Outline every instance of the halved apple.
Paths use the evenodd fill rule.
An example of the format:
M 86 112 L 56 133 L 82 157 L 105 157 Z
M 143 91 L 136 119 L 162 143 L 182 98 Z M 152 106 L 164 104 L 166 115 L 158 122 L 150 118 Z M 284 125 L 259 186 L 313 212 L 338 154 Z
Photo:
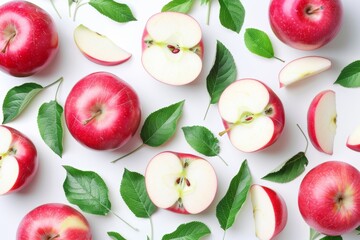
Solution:
M 331 155 L 333 152 L 333 147 L 334 139 L 336 131 L 336 118 L 337 116 L 336 109 L 335 92 L 331 90 L 325 90 L 316 95 L 309 106 L 307 118 L 308 126 L 308 130 L 309 138 L 316 149 L 327 154 Z
M 280 71 L 279 76 L 280 87 L 284 87 L 299 81 L 320 73 L 330 68 L 331 66 L 331 61 L 327 58 L 316 56 L 307 56 L 309 57 L 304 57 L 296 59 L 292 61 L 285 65 L 283 69 Z
M 132 55 L 118 46 L 112 41 L 107 37 L 96 32 L 91 30 L 84 25 L 80 24 L 74 31 L 74 39 L 77 46 L 82 53 L 90 60 L 98 64 L 109 66 L 116 65 L 120 64 L 128 60 Z
M 347 140 L 346 146 L 351 149 L 355 151 L 356 151 L 360 152 L 360 125 L 358 125 L 355 129 L 350 135 Z

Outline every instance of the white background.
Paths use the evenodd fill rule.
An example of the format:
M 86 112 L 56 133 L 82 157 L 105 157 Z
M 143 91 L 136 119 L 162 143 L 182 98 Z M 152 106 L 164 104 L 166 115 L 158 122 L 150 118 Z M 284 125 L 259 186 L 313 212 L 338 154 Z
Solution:
M 138 21 L 121 24 L 115 22 L 101 15 L 88 5 L 80 8 L 75 22 L 68 17 L 67 0 L 53 0 L 64 18 L 59 19 L 52 8 L 49 1 L 34 1 L 52 15 L 57 26 L 60 39 L 60 52 L 49 68 L 31 77 L 23 78 L 15 78 L 0 72 L 0 102 L 1 106 L 6 93 L 10 88 L 28 82 L 35 82 L 45 86 L 63 76 L 64 80 L 59 92 L 58 101 L 63 105 L 70 90 L 77 81 L 88 74 L 97 71 L 108 71 L 117 75 L 129 83 L 137 92 L 141 100 L 142 120 L 152 112 L 160 108 L 185 99 L 184 112 L 175 135 L 167 144 L 157 148 L 146 147 L 116 164 L 109 163 L 110 161 L 128 152 L 140 144 L 139 133 L 122 149 L 111 152 L 95 151 L 84 147 L 74 140 L 64 125 L 64 153 L 62 159 L 53 153 L 42 140 L 37 129 L 36 119 L 38 109 L 42 103 L 52 100 L 56 90 L 55 86 L 40 93 L 23 113 L 9 125 L 19 130 L 29 137 L 37 147 L 40 165 L 37 175 L 31 184 L 20 192 L 0 197 L 0 225 L 1 239 L 8 240 L 15 239 L 18 224 L 26 213 L 41 204 L 53 202 L 68 203 L 63 191 L 62 185 L 66 175 L 62 165 L 70 165 L 79 169 L 95 171 L 104 179 L 109 188 L 113 211 L 142 230 L 137 234 L 113 215 L 99 216 L 83 213 L 91 224 L 94 239 L 99 240 L 109 239 L 106 231 L 117 231 L 128 239 L 145 239 L 145 234 L 150 234 L 149 220 L 136 218 L 124 203 L 119 193 L 119 187 L 124 168 L 144 174 L 147 163 L 157 153 L 167 150 L 197 154 L 186 142 L 180 128 L 184 126 L 201 125 L 208 127 L 215 134 L 224 129 L 215 104 L 211 107 L 207 119 L 202 120 L 209 100 L 206 88 L 206 77 L 214 61 L 216 45 L 216 40 L 220 40 L 233 54 L 238 70 L 238 78 L 252 77 L 263 81 L 277 93 L 284 105 L 286 116 L 286 125 L 282 135 L 275 144 L 264 151 L 248 154 L 237 151 L 230 143 L 227 136 L 220 137 L 221 155 L 229 164 L 228 168 L 217 158 L 207 158 L 214 167 L 218 176 L 218 192 L 214 201 L 208 210 L 198 215 L 181 215 L 160 209 L 152 217 L 154 224 L 154 239 L 160 239 L 165 234 L 173 231 L 182 223 L 198 220 L 207 224 L 213 233 L 204 239 L 221 239 L 223 234 L 215 215 L 216 204 L 224 195 L 232 178 L 237 172 L 243 160 L 247 158 L 254 182 L 271 187 L 282 195 L 288 206 L 288 224 L 278 238 L 284 240 L 308 240 L 309 228 L 301 218 L 297 205 L 297 197 L 299 185 L 304 175 L 288 184 L 276 184 L 259 179 L 284 161 L 305 148 L 305 140 L 297 128 L 297 123 L 306 131 L 306 118 L 308 106 L 315 95 L 322 90 L 331 89 L 336 92 L 338 119 L 338 126 L 335 141 L 334 154 L 330 156 L 317 151 L 310 145 L 307 154 L 310 163 L 305 172 L 326 160 L 338 160 L 347 162 L 360 169 L 359 153 L 352 151 L 345 146 L 347 137 L 360 122 L 359 89 L 346 89 L 333 84 L 343 67 L 359 58 L 360 28 L 360 1 L 352 0 L 343 1 L 344 9 L 343 27 L 339 35 L 327 46 L 312 52 L 306 52 L 293 49 L 280 42 L 271 31 L 268 20 L 268 1 L 262 0 L 258 1 L 242 0 L 246 12 L 245 23 L 239 35 L 222 27 L 218 21 L 219 4 L 214 0 L 211 12 L 210 27 L 205 24 L 207 8 L 197 1 L 190 14 L 196 18 L 202 27 L 205 47 L 204 66 L 202 73 L 198 80 L 188 86 L 176 87 L 163 84 L 155 80 L 146 73 L 141 64 L 141 38 L 144 26 L 148 18 L 159 11 L 167 1 L 146 1 L 132 0 L 122 1 L 130 6 Z M 276 55 L 288 61 L 307 55 L 317 55 L 331 58 L 333 65 L 330 70 L 290 88 L 280 89 L 277 76 L 284 64 L 274 59 L 265 59 L 252 54 L 246 49 L 243 40 L 244 30 L 249 27 L 255 27 L 268 33 L 273 44 Z M 73 40 L 73 29 L 81 23 L 90 28 L 109 37 L 120 46 L 133 54 L 132 58 L 122 65 L 111 67 L 100 66 L 87 60 L 78 50 Z M 227 231 L 225 239 L 255 239 L 251 204 L 249 197 L 240 212 L 232 228 Z M 360 238 L 353 233 L 342 236 L 347 240 Z

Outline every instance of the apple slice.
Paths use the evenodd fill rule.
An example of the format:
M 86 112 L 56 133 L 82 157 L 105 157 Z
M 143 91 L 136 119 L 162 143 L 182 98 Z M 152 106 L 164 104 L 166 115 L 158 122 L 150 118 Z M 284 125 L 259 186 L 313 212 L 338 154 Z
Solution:
M 309 138 L 316 149 L 327 154 L 332 155 L 333 151 L 333 147 L 334 139 L 336 131 L 336 118 L 337 116 L 336 109 L 335 92 L 331 90 L 325 90 L 316 95 L 310 104 L 307 117 Z
M 271 189 L 260 185 L 253 184 L 250 189 L 251 200 L 253 208 L 253 213 L 255 224 L 255 230 L 257 238 L 264 240 L 268 240 L 272 239 L 278 235 L 282 231 L 286 225 L 287 221 L 287 208 L 285 203 L 281 196 L 277 193 Z
M 330 68 L 331 66 L 331 62 L 329 59 L 317 56 L 307 56 L 309 57 L 304 57 L 296 59 L 290 62 L 286 65 L 284 67 L 280 72 L 279 77 L 280 87 L 284 87 L 299 81 L 320 73 Z
M 120 64 L 128 60 L 132 55 L 118 46 L 105 36 L 91 30 L 84 25 L 80 24 L 74 31 L 74 39 L 77 46 L 82 53 L 90 60 L 98 64 L 109 66 L 116 65 Z
M 202 32 L 200 27 L 196 20 L 185 14 L 173 12 L 163 12 L 152 16 L 147 22 L 142 39 L 142 62 L 145 69 L 151 76 L 160 81 L 172 85 L 185 85 L 195 80 L 199 75 L 202 69 L 203 44 L 202 41 Z
M 153 203 L 160 208 L 167 209 L 178 213 L 195 214 L 202 212 L 211 204 L 217 191 L 217 178 L 214 170 L 210 163 L 203 159 L 194 155 L 171 152 L 162 152 L 154 157 L 149 163 L 147 167 L 145 176 L 146 188 L 149 196 Z
M 358 125 L 348 138 L 347 141 L 346 146 L 351 149 L 355 151 L 356 151 L 360 152 L 360 125 Z

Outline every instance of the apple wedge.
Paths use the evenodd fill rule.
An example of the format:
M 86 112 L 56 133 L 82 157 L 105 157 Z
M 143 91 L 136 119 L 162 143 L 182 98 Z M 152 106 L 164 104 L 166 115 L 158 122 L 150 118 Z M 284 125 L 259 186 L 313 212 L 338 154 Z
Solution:
M 272 239 L 278 235 L 282 231 L 286 225 L 287 221 L 287 208 L 285 202 L 280 195 L 271 189 L 261 185 L 253 184 L 250 189 L 251 200 L 253 208 L 253 213 L 255 224 L 255 230 L 257 238 L 261 240 L 268 240 Z
M 167 209 L 174 212 L 186 214 L 197 214 L 207 209 L 212 202 L 217 192 L 217 177 L 213 168 L 209 162 L 199 157 L 189 154 L 170 152 L 162 152 L 151 159 L 147 167 L 145 175 L 146 189 L 151 200 L 157 207 Z
M 122 63 L 128 60 L 132 55 L 124 50 L 118 46 L 107 37 L 96 32 L 91 30 L 84 25 L 80 24 L 74 31 L 74 39 L 77 46 L 82 53 L 90 60 L 98 64 L 108 66 L 117 65 Z
M 360 125 L 358 125 L 355 129 L 350 135 L 347 140 L 346 146 L 351 149 L 355 151 L 356 151 L 360 152 Z
M 284 87 L 299 81 L 320 73 L 330 68 L 331 66 L 331 61 L 327 58 L 316 56 L 307 56 L 309 57 L 304 57 L 296 59 L 292 61 L 285 65 L 283 69 L 280 71 L 279 76 L 280 87 Z
M 316 149 L 327 154 L 332 155 L 333 151 L 333 147 L 334 139 L 336 131 L 336 118 L 337 116 L 336 109 L 335 92 L 331 90 L 325 90 L 316 95 L 312 101 L 309 107 L 307 116 L 308 130 L 309 138 Z

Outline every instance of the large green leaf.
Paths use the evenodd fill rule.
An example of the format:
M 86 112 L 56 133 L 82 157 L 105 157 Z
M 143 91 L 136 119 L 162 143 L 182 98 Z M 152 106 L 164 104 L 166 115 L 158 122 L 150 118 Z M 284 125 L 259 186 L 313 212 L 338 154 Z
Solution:
M 132 11 L 131 10 L 126 4 L 122 4 L 114 1 L 112 0 L 90 0 L 89 3 L 92 7 L 94 7 L 97 11 L 115 21 L 122 23 L 132 21 L 136 21 L 136 19 L 133 15 Z
M 203 223 L 195 221 L 184 224 L 181 224 L 174 232 L 167 234 L 163 236 L 162 240 L 198 240 L 207 235 L 211 233 L 210 229 Z
M 245 44 L 249 51 L 257 55 L 267 58 L 273 58 L 274 56 L 274 52 L 271 41 L 266 33 L 258 29 L 252 28 L 247 28 L 244 35 Z
M 221 23 L 224 27 L 236 32 L 239 33 L 243 25 L 245 17 L 245 9 L 241 3 L 240 0 L 219 0 L 220 6 L 220 13 L 219 17 Z

